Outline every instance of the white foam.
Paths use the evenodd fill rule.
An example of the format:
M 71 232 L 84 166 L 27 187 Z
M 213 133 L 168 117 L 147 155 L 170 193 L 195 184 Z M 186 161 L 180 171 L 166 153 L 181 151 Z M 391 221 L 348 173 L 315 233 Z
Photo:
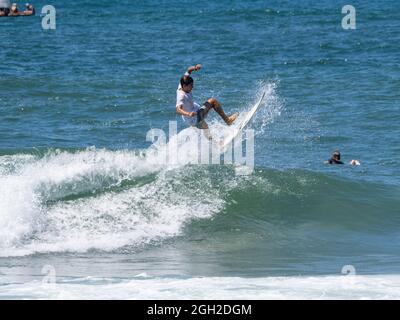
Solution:
M 92 248 L 104 250 L 110 250 L 127 245 L 133 245 L 175 235 L 180 231 L 185 222 L 193 218 L 208 217 L 218 211 L 222 203 L 217 194 L 209 195 L 207 204 L 196 201 L 197 195 L 189 192 L 177 193 L 169 187 L 169 182 L 165 177 L 167 170 L 161 170 L 162 165 L 157 163 L 154 157 L 139 157 L 135 152 L 125 151 L 111 151 L 91 149 L 77 153 L 59 152 L 51 153 L 24 166 L 12 174 L 0 176 L 0 256 L 17 256 L 40 252 L 73 251 L 85 251 Z M 64 201 L 57 201 L 53 204 L 44 202 L 84 192 L 95 192 L 102 189 L 120 185 L 122 180 L 131 180 L 149 173 L 156 173 L 154 180 L 142 186 L 134 186 L 127 190 L 116 192 L 106 192 L 93 197 Z M 177 179 L 184 175 L 184 171 L 176 175 Z
M 122 152 L 113 153 L 105 151 L 88 150 L 76 154 L 61 152 L 51 153 L 42 158 L 30 159 L 21 166 L 17 165 L 0 176 L 0 247 L 5 249 L 31 235 L 36 232 L 41 232 L 39 227 L 43 225 L 42 217 L 46 212 L 42 202 L 50 200 L 57 194 L 63 195 L 62 188 L 69 184 L 73 188 L 80 185 L 86 180 L 90 181 L 88 188 L 96 189 L 95 176 L 117 178 L 123 169 L 122 162 L 126 165 L 127 156 Z M 19 155 L 5 158 L 1 157 L 3 167 L 12 160 L 17 163 L 21 160 Z
M 156 197 L 145 199 L 147 208 L 158 208 L 157 214 L 163 214 L 171 217 L 180 212 L 180 217 L 176 219 L 177 225 L 173 232 L 169 224 L 169 230 L 163 231 L 167 226 L 161 226 L 162 221 L 155 219 L 147 223 L 137 223 L 132 216 L 141 219 L 144 212 L 136 206 L 144 199 L 139 196 L 148 193 L 154 194 L 158 192 L 164 193 L 167 188 L 162 182 L 161 175 L 150 185 L 117 194 L 110 193 L 96 198 L 64 202 L 50 207 L 46 202 L 85 192 L 91 193 L 118 185 L 124 180 L 131 180 L 150 173 L 162 172 L 168 169 L 160 158 L 163 152 L 150 149 L 147 156 L 141 156 L 133 151 L 110 151 L 92 148 L 75 153 L 56 151 L 51 152 L 43 157 L 23 156 L 19 155 L 0 157 L 0 240 L 0 256 L 19 255 L 46 251 L 85 250 L 92 247 L 106 250 L 128 244 L 138 238 L 150 238 L 149 233 L 158 224 L 159 234 L 152 234 L 156 236 L 174 234 L 184 220 L 183 216 L 190 218 L 193 205 L 193 199 L 182 200 L 180 205 L 170 206 L 171 199 L 166 199 L 166 203 L 160 203 Z M 181 146 L 180 161 L 175 168 L 191 162 L 191 154 L 187 144 Z M 130 230 L 120 230 L 123 226 L 131 226 Z M 29 238 L 33 236 L 37 239 L 29 244 Z M 101 220 L 106 216 L 110 217 L 111 221 Z M 114 230 L 106 228 L 110 225 Z M 131 228 L 136 230 L 133 235 Z M 214 211 L 203 209 L 210 213 Z
M 35 281 L 24 284 L 10 284 L 0 286 L 0 298 L 29 299 L 154 299 L 160 300 L 177 299 L 222 299 L 226 300 L 235 299 L 366 299 L 400 299 L 400 276 L 396 275 L 352 276 L 287 277 L 242 278 L 238 277 L 216 277 L 176 278 L 152 278 L 147 275 L 123 281 L 118 280 L 93 278 L 75 279 L 59 282 L 55 284 L 45 284 Z

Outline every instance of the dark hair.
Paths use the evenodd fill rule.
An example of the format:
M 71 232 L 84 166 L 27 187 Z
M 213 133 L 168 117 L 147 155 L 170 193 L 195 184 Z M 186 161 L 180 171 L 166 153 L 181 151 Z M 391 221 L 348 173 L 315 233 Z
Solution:
M 336 156 L 339 161 L 341 157 L 340 151 L 338 150 L 336 150 L 332 155 L 333 158 Z
M 186 76 L 184 76 L 180 79 L 180 83 L 183 88 L 184 85 L 187 86 L 193 83 L 194 81 L 192 77 L 188 76 L 184 75 Z

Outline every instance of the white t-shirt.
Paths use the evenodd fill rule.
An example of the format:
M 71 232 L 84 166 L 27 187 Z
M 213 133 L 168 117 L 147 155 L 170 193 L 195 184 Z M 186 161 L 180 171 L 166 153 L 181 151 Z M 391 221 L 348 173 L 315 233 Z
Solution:
M 177 99 L 176 106 L 181 105 L 183 106 L 183 110 L 187 112 L 196 112 L 200 109 L 200 105 L 194 102 L 192 92 L 188 93 L 184 92 L 180 83 L 177 90 Z M 197 119 L 197 117 L 192 117 L 184 116 L 182 115 L 183 120 L 190 126 L 192 125 L 196 125 Z M 185 75 L 189 76 L 189 73 L 185 73 Z

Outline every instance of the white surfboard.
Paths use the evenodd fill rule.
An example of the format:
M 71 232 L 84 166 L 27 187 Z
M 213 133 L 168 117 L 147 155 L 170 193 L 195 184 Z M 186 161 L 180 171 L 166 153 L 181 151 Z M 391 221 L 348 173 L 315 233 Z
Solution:
M 234 125 L 230 129 L 228 133 L 220 142 L 221 151 L 224 153 L 227 150 L 231 143 L 236 137 L 247 125 L 253 117 L 257 110 L 260 106 L 265 96 L 266 92 L 263 92 L 262 96 L 261 97 L 257 103 L 248 111 L 243 119 L 242 118 L 238 124 L 234 123 Z

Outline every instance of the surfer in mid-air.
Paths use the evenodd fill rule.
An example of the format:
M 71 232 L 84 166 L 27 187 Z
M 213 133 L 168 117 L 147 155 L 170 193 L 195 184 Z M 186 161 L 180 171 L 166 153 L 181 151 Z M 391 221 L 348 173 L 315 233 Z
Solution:
M 206 116 L 211 109 L 214 109 L 221 117 L 227 125 L 231 125 L 238 117 L 238 113 L 236 112 L 229 116 L 226 115 L 219 102 L 214 98 L 210 98 L 201 106 L 193 101 L 192 88 L 193 90 L 194 81 L 192 77 L 190 76 L 193 71 L 197 71 L 201 69 L 201 65 L 197 63 L 197 65 L 189 67 L 186 72 L 181 78 L 177 91 L 177 95 L 176 112 L 181 115 L 185 123 L 189 126 L 194 126 L 200 129 L 208 129 L 208 125 L 205 121 Z

